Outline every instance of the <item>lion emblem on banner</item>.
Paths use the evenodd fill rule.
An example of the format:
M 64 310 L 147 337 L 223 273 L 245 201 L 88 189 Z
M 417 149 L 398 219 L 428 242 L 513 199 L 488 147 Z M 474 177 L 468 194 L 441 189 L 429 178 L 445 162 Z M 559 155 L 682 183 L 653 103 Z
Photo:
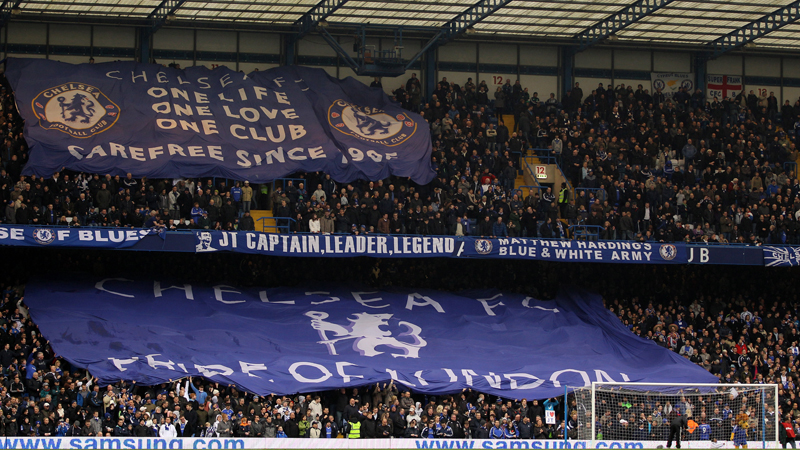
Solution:
M 54 231 L 50 229 L 35 229 L 33 232 L 33 237 L 36 242 L 40 244 L 46 245 L 52 243 L 55 239 L 56 236 Z
M 662 244 L 659 249 L 659 253 L 662 258 L 667 261 L 670 261 L 676 258 L 678 254 L 678 251 L 676 246 L 672 244 Z
M 326 345 L 330 355 L 337 355 L 335 344 L 342 341 L 353 339 L 352 349 L 363 356 L 373 357 L 387 352 L 376 349 L 381 346 L 398 351 L 390 353 L 393 357 L 410 358 L 418 358 L 420 349 L 428 344 L 420 335 L 422 329 L 416 325 L 402 320 L 396 324 L 406 330 L 396 336 L 392 336 L 392 331 L 382 329 L 382 327 L 389 327 L 389 320 L 394 316 L 390 314 L 354 313 L 352 318 L 348 318 L 350 326 L 344 326 L 324 320 L 330 316 L 327 312 L 309 311 L 304 314 L 311 318 L 311 327 L 318 331 L 321 340 L 317 342 Z
M 358 139 L 374 143 L 378 143 L 388 146 L 396 146 L 406 141 L 415 133 L 417 126 L 416 122 L 405 112 L 391 113 L 383 109 L 361 106 L 342 100 L 337 100 L 329 107 L 328 116 L 329 123 L 335 130 Z
M 120 116 L 120 108 L 112 101 L 98 88 L 84 83 L 76 82 L 70 82 L 44 90 L 34 98 L 31 105 L 41 127 L 66 133 L 75 138 L 86 138 L 99 134 L 113 126 Z
M 359 111 L 355 111 L 354 116 L 356 120 L 356 128 L 364 135 L 371 136 L 376 135 L 385 135 L 389 134 L 389 129 L 392 124 L 392 121 L 381 120 L 371 117 Z
M 94 102 L 87 99 L 87 96 L 76 92 L 68 102 L 64 96 L 59 96 L 57 100 L 61 109 L 61 118 L 68 122 L 73 122 L 82 117 L 81 123 L 88 124 L 96 112 Z

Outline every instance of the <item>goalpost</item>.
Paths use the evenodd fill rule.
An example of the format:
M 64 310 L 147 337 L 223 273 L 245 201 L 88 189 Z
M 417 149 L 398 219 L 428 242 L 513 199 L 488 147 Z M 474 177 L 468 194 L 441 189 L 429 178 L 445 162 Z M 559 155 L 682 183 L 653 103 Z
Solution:
M 576 387 L 573 392 L 575 401 L 573 420 L 578 423 L 577 439 L 592 441 L 636 441 L 666 444 L 669 433 L 669 420 L 679 412 L 687 418 L 688 427 L 682 431 L 681 438 L 685 448 L 701 447 L 733 448 L 732 435 L 735 425 L 739 430 L 736 438 L 742 437 L 741 429 L 745 428 L 747 442 L 750 448 L 774 448 L 779 436 L 780 416 L 777 384 L 688 384 L 613 382 L 593 382 L 591 387 Z

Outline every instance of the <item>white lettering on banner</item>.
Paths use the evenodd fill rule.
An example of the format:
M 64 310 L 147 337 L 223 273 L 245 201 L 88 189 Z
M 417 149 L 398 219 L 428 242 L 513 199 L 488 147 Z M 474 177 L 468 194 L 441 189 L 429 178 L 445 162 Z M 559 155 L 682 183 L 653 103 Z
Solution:
M 162 296 L 164 291 L 171 289 L 175 289 L 184 291 L 188 300 L 194 300 L 194 297 L 191 285 L 185 283 L 182 287 L 178 286 L 170 286 L 162 289 L 160 281 L 154 281 L 154 296 L 157 298 Z
M 533 309 L 537 309 L 545 311 L 550 311 L 554 313 L 558 313 L 560 311 L 556 308 L 549 309 L 538 305 L 532 306 L 530 306 L 530 300 L 534 300 L 533 299 L 532 297 L 526 297 L 522 302 L 522 306 L 526 308 Z
M 224 300 L 222 294 L 225 293 L 230 293 L 241 294 L 241 292 L 236 290 L 231 286 L 223 285 L 213 286 L 215 299 L 220 302 L 226 304 L 233 304 L 244 303 L 246 300 Z
M 446 313 L 442 307 L 438 302 L 434 300 L 429 297 L 416 293 L 408 294 L 406 308 L 407 309 L 412 311 L 414 306 L 432 306 L 437 312 L 442 313 Z M 417 299 L 423 300 L 418 302 Z
M 233 232 L 223 232 L 222 237 L 219 241 L 219 246 L 224 247 L 237 248 L 237 233 Z
M 362 379 L 365 377 L 361 375 L 348 375 L 344 373 L 344 367 L 351 366 L 355 366 L 357 365 L 349 362 L 340 361 L 336 363 L 337 373 L 342 377 L 345 383 L 349 383 L 354 378 L 358 379 Z
M 489 372 L 489 375 L 484 375 L 484 377 L 492 388 L 497 389 L 501 389 L 501 377 L 492 372 Z
M 148 234 L 149 230 L 129 230 L 125 231 L 119 230 L 78 230 L 78 239 L 81 241 L 109 242 L 137 241 Z M 24 231 L 21 228 L 12 230 L 12 236 L 14 231 L 19 231 L 20 235 Z M 2 235 L 0 235 L 0 239 L 2 239 Z
M 165 362 L 155 360 L 155 356 L 160 356 L 160 354 L 152 354 L 145 356 L 148 365 L 154 369 L 158 369 L 159 365 L 160 366 L 164 367 L 170 370 L 174 370 L 174 362 L 170 360 Z
M 497 299 L 498 297 L 502 297 L 502 294 L 497 294 L 491 298 L 485 299 L 475 299 L 480 302 L 484 308 L 488 316 L 496 316 L 493 309 L 500 306 L 506 306 L 502 301 L 498 301 L 495 305 L 489 305 L 489 303 L 487 302 Z
M 552 241 L 518 238 L 511 239 L 498 239 L 499 250 L 499 256 L 540 259 L 548 259 L 570 261 L 582 260 L 591 261 L 617 260 L 622 261 L 652 261 L 651 244 L 634 242 L 605 242 L 583 241 Z M 615 250 L 609 255 L 605 254 L 600 250 Z
M 385 308 L 390 306 L 389 304 L 377 305 L 371 305 L 370 303 L 381 301 L 383 300 L 380 297 L 371 299 L 366 299 L 362 298 L 362 295 L 369 294 L 376 294 L 377 291 L 373 292 L 351 292 L 357 302 L 361 304 L 366 307 L 378 309 L 379 308 Z
M 469 386 L 473 386 L 473 377 L 477 376 L 477 373 L 469 369 L 463 369 L 462 371 L 462 375 L 464 376 L 466 380 L 466 384 Z
M 692 263 L 698 263 L 703 264 L 709 262 L 710 257 L 709 256 L 709 248 L 699 248 L 698 251 L 699 255 L 697 261 L 695 261 L 694 247 L 689 247 L 689 258 L 687 262 Z
M 100 281 L 95 284 L 95 289 L 106 292 L 123 297 L 130 298 L 134 298 L 134 295 L 126 294 L 113 291 L 105 288 L 104 284 L 109 281 L 121 281 L 130 282 L 134 281 L 122 278 L 108 278 Z
M 195 368 L 206 377 L 208 378 L 219 375 L 224 376 L 229 376 L 233 374 L 233 370 L 225 366 L 219 365 L 199 365 L 195 364 Z
M 386 369 L 386 372 L 390 374 L 391 379 L 405 385 L 409 387 L 416 387 L 414 384 L 400 379 L 398 376 L 396 371 L 391 369 Z
M 498 374 L 491 372 L 481 374 L 471 369 L 460 369 L 467 386 L 475 387 L 475 380 L 485 379 L 488 386 L 498 390 L 504 389 L 505 379 L 509 390 L 531 390 L 540 387 L 547 378 L 525 373 L 506 373 Z M 344 361 L 336 362 L 332 368 L 316 363 L 299 361 L 289 365 L 289 372 L 298 382 L 317 384 L 334 377 L 333 370 L 346 384 L 356 379 L 363 379 L 364 376 L 345 372 L 345 367 L 360 367 L 356 364 Z M 426 370 L 426 378 L 422 378 L 423 370 L 400 375 L 396 369 L 386 368 L 385 371 L 391 379 L 410 387 L 417 387 L 413 383 L 402 378 L 415 378 L 421 386 L 427 386 L 432 382 L 440 384 L 457 383 L 459 377 L 453 369 L 445 368 L 440 369 L 448 377 L 444 380 L 439 373 L 435 378 L 436 369 Z M 229 376 L 235 373 L 233 369 L 220 365 L 194 365 L 198 373 L 210 378 L 216 375 Z M 154 369 L 164 368 L 172 371 L 176 365 L 184 371 L 189 374 L 183 363 L 176 363 L 172 361 L 161 361 L 154 359 L 161 354 L 144 355 L 147 364 Z M 592 383 L 587 372 L 574 369 L 565 369 L 554 372 L 548 379 L 557 387 L 563 386 L 558 379 L 564 373 L 571 372 L 580 375 L 586 387 Z M 262 378 L 251 372 L 268 370 L 266 365 L 259 363 L 250 363 L 239 361 L 241 372 L 251 377 Z M 138 356 L 125 359 L 108 358 L 113 366 L 121 372 L 128 370 L 125 366 L 141 361 Z M 597 382 L 617 382 L 606 371 L 594 369 Z M 620 381 L 631 381 L 627 374 L 620 373 Z M 284 370 L 278 367 L 278 373 Z
M 233 450 L 256 449 L 409 449 L 586 449 L 594 448 L 603 449 L 643 449 L 663 446 L 664 441 L 634 441 L 532 440 L 404 439 L 351 439 L 257 438 L 176 438 L 172 439 L 156 438 L 92 437 L 9 437 L 0 441 L 0 449 L 196 449 Z M 691 441 L 682 441 L 682 449 L 713 449 L 711 441 Z M 780 449 L 780 443 L 773 441 L 766 441 L 766 449 Z M 732 448 L 732 442 L 720 442 L 726 448 Z
M 327 299 L 322 301 L 316 302 L 311 302 L 312 305 L 318 305 L 328 303 L 332 303 L 340 301 L 339 297 L 330 296 L 330 292 L 322 291 L 319 291 L 315 292 L 307 292 L 304 294 L 308 296 L 311 295 L 325 295 L 331 297 Z
M 420 370 L 416 372 L 415 371 L 414 375 L 417 379 L 421 386 L 426 386 L 430 384 L 426 381 L 426 380 L 422 378 L 422 370 Z
M 267 295 L 266 291 L 260 291 L 259 294 L 261 301 L 265 303 L 284 304 L 295 304 L 295 300 L 270 302 L 267 296 Z
M 240 365 L 242 372 L 246 374 L 251 377 L 262 378 L 252 373 L 254 371 L 267 371 L 267 366 L 263 364 L 252 364 L 240 361 Z
M 10 239 L 13 240 L 24 240 L 24 234 L 22 228 L 12 228 L 0 227 L 0 240 Z
M 138 361 L 138 357 L 133 357 L 128 359 L 124 359 L 108 358 L 122 373 L 128 369 L 124 368 L 123 365 L 130 364 L 136 361 Z
M 538 387 L 545 382 L 544 380 L 532 375 L 524 373 L 514 373 L 512 374 L 504 374 L 504 377 L 510 380 L 510 386 L 512 390 L 521 389 L 534 389 Z M 524 378 L 536 381 L 519 386 L 517 378 Z
M 332 377 L 332 373 L 325 367 L 319 364 L 308 362 L 295 362 L 289 368 L 290 374 L 298 381 L 304 383 L 320 383 Z M 308 378 L 298 373 L 298 369 L 304 366 L 312 367 L 320 371 L 322 375 L 317 378 Z
M 558 378 L 561 374 L 569 372 L 576 373 L 580 375 L 584 382 L 584 386 L 589 386 L 591 383 L 589 376 L 586 372 L 574 369 L 564 369 L 555 372 L 551 375 L 550 380 L 555 387 L 561 387 L 561 384 L 558 380 Z

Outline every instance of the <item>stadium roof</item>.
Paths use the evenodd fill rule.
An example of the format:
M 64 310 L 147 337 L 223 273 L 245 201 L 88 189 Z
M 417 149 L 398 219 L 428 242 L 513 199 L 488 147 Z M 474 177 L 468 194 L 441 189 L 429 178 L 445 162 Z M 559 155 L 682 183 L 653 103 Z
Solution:
M 12 19 L 35 20 L 97 20 L 146 25 L 165 4 L 177 5 L 169 24 L 180 26 L 204 26 L 261 27 L 265 30 L 286 31 L 320 4 L 337 4 L 335 10 L 325 18 L 330 27 L 364 24 L 414 28 L 418 32 L 430 27 L 432 32 L 451 21 L 476 4 L 476 0 L 254 0 L 218 0 L 214 1 L 180 0 L 44 0 L 22 1 L 5 0 L 3 8 L 18 3 L 18 9 L 12 15 Z M 645 14 L 613 34 L 615 43 L 658 45 L 700 46 L 711 42 L 794 3 L 790 0 L 662 0 L 663 6 Z M 472 38 L 546 39 L 554 41 L 576 39 L 584 32 L 634 4 L 633 0 L 552 0 L 534 1 L 512 0 L 473 26 Z M 800 24 L 790 23 L 753 40 L 757 47 L 800 49 Z M 635 3 L 653 3 L 654 0 L 640 0 Z

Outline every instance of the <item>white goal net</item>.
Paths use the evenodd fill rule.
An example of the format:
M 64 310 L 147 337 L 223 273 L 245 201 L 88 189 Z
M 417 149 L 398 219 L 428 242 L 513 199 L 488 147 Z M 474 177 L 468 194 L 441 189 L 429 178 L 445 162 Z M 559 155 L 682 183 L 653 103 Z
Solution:
M 577 433 L 572 433 L 574 438 L 592 441 L 655 441 L 667 443 L 670 433 L 670 424 L 682 423 L 680 437 L 682 441 L 709 441 L 698 445 L 686 445 L 686 447 L 733 447 L 734 441 L 745 439 L 751 448 L 768 447 L 778 440 L 779 413 L 777 384 L 704 384 L 696 385 L 621 383 L 604 383 L 594 382 L 591 387 L 578 388 L 574 390 L 576 404 L 570 422 L 577 425 Z

